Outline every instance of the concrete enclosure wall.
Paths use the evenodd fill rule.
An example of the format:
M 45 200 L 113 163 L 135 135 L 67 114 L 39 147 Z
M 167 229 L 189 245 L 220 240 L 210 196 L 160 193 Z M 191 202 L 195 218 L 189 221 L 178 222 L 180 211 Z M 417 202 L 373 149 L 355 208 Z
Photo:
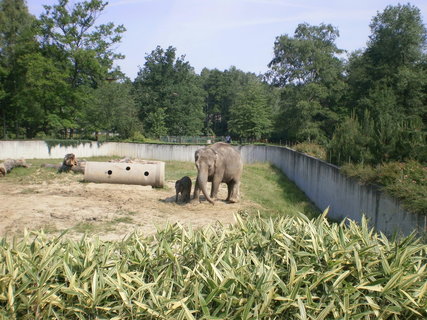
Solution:
M 412 231 L 427 232 L 427 216 L 407 213 L 396 200 L 379 191 L 377 187 L 361 185 L 356 181 L 342 175 L 337 167 L 320 160 L 284 147 L 248 145 L 238 147 L 245 163 L 268 162 L 278 167 L 291 180 L 322 210 L 329 207 L 329 217 L 335 220 L 341 220 L 348 218 L 360 222 L 363 214 L 367 216 L 372 226 L 388 235 L 398 231 L 408 236 Z M 62 159 L 66 153 L 74 153 L 79 159 L 96 156 L 112 156 L 129 157 L 167 161 L 194 161 L 194 152 L 202 146 L 194 145 L 184 145 L 117 143 L 112 142 L 99 144 L 95 142 L 82 144 L 75 146 L 49 146 L 43 141 L 0 141 L 0 161 L 7 158 L 20 159 Z

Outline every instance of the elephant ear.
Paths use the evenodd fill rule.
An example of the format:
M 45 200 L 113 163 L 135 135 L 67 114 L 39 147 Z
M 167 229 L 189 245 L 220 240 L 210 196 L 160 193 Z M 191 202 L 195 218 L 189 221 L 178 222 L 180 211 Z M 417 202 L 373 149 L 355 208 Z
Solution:
M 212 153 L 213 151 L 214 157 L 214 161 L 216 164 L 216 160 L 218 159 L 218 152 L 214 149 L 211 148 Z

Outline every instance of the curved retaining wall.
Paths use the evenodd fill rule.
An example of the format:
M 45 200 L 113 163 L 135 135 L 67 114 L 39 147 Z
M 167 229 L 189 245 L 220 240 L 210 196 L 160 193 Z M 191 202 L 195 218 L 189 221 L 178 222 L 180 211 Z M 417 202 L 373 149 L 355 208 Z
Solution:
M 363 213 L 369 218 L 371 225 L 380 231 L 389 234 L 400 232 L 407 235 L 416 230 L 422 233 L 427 231 L 427 215 L 412 214 L 405 212 L 397 201 L 382 192 L 375 186 L 365 186 L 340 174 L 338 167 L 317 159 L 284 147 L 248 145 L 239 147 L 244 163 L 267 162 L 271 163 L 279 168 L 322 210 L 329 207 L 329 217 L 335 220 L 342 220 L 346 217 L 360 222 Z M 99 144 L 95 142 L 82 144 L 75 146 L 63 146 L 59 145 L 50 147 L 43 141 L 0 141 L 0 161 L 7 158 L 44 159 L 62 159 L 66 153 L 75 153 L 79 159 L 96 156 L 116 156 L 169 161 L 194 161 L 194 152 L 202 146 L 195 145 L 182 145 L 119 143 L 112 142 Z

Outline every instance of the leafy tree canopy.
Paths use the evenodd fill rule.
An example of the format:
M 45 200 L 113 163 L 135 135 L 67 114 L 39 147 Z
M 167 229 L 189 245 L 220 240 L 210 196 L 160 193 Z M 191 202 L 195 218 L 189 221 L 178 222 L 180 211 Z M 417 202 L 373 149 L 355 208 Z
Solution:
M 159 46 L 146 57 L 146 61 L 143 68 L 141 68 L 134 82 L 135 91 L 140 118 L 144 125 L 144 130 L 148 136 L 157 137 L 166 133 L 170 135 L 197 135 L 202 132 L 204 115 L 203 114 L 204 92 L 201 87 L 198 77 L 184 56 L 176 57 L 176 49 L 170 46 L 165 50 Z
M 338 30 L 330 25 L 311 26 L 305 23 L 298 26 L 293 37 L 284 35 L 277 38 L 274 45 L 274 57 L 269 64 L 270 70 L 267 74 L 267 78 L 273 85 L 283 88 L 280 103 L 280 108 L 276 122 L 276 135 L 288 140 L 315 140 L 319 142 L 325 142 L 327 138 L 331 136 L 338 119 L 341 108 L 341 101 L 345 86 L 343 74 L 343 63 L 337 55 L 343 52 L 335 46 L 335 41 L 339 35 Z

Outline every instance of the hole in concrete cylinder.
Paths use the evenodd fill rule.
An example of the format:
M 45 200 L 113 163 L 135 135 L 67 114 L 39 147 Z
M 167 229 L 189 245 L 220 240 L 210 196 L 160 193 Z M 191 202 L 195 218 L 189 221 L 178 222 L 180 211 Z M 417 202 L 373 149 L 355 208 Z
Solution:
M 131 169 L 128 165 L 126 168 L 127 172 L 128 171 Z
M 112 170 L 108 170 L 107 174 L 108 172 L 108 175 L 111 175 L 112 174 Z
M 147 172 L 146 170 L 144 173 L 145 176 L 148 176 L 149 174 L 148 170 Z

